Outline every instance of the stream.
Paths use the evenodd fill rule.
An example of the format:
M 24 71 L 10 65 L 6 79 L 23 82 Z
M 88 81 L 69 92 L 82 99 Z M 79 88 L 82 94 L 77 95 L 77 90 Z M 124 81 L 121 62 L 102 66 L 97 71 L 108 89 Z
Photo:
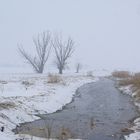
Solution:
M 133 99 L 127 95 L 122 94 L 115 86 L 115 82 L 106 78 L 102 78 L 97 82 L 84 85 L 78 89 L 74 98 L 72 102 L 64 107 L 62 111 L 57 111 L 56 113 L 50 114 L 41 115 L 42 119 L 27 123 L 23 124 L 15 130 L 19 133 L 24 134 L 29 134 L 35 136 L 47 138 L 57 138 L 62 139 L 73 138 L 77 139 L 100 140 L 124 140 L 122 135 L 130 133 L 126 128 L 130 126 L 132 121 L 138 114 L 137 110 L 133 103 Z

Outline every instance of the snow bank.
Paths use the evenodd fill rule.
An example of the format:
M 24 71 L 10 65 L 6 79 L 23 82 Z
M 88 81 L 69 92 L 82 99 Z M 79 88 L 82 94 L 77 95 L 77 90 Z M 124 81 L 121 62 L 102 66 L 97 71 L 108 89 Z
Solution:
M 135 132 L 129 135 L 124 137 L 126 138 L 124 139 L 128 140 L 140 140 L 140 118 L 137 118 L 134 122 L 134 124 L 130 129 L 134 131 Z M 132 92 L 132 86 L 130 85 L 128 86 L 123 86 L 119 88 L 124 94 L 127 94 L 133 97 L 136 95 L 136 92 Z M 138 108 L 140 111 L 140 102 L 138 102 L 135 100 L 134 104 L 135 102 L 135 104 Z

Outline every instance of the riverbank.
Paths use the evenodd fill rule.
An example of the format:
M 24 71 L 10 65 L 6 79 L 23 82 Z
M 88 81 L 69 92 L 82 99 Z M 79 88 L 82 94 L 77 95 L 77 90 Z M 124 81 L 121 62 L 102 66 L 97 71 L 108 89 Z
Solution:
M 134 93 L 133 86 L 134 85 L 128 85 L 126 86 L 120 86 L 118 87 L 120 91 L 124 94 L 126 94 L 132 97 L 134 101 L 135 106 L 137 107 L 139 112 L 140 112 L 140 102 L 139 97 L 136 97 L 136 95 L 138 91 L 136 90 Z M 125 138 L 127 140 L 140 140 L 140 117 L 136 119 L 135 119 L 132 126 L 129 128 L 130 130 L 135 131 L 129 135 L 126 135 Z
M 3 140 L 14 140 L 17 138 L 22 138 L 25 136 L 15 135 L 13 134 L 11 130 L 21 123 L 29 122 L 40 118 L 35 115 L 38 114 L 46 114 L 56 112 L 57 110 L 61 110 L 63 106 L 71 101 L 75 93 L 76 89 L 86 83 L 94 82 L 98 80 L 98 78 L 96 78 L 91 75 L 68 75 L 58 76 L 59 80 L 57 82 L 49 81 L 48 76 L 46 75 L 37 75 L 31 74 L 33 75 L 23 74 L 13 74 L 9 75 L 0 75 L 0 90 L 1 94 L 0 99 L 1 100 L 0 105 L 0 127 L 4 127 L 4 132 L 0 132 L 0 138 Z M 37 140 L 37 137 L 33 139 Z

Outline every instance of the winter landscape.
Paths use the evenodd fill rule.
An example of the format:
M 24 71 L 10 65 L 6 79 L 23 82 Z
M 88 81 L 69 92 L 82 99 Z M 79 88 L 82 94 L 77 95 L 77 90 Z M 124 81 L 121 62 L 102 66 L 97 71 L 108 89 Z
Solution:
M 68 139 L 87 140 L 140 140 L 140 67 L 139 63 L 140 58 L 139 53 L 140 39 L 140 1 L 136 0 L 97 0 L 50 0 L 15 0 L 11 1 L 5 0 L 0 0 L 0 16 L 1 20 L 0 27 L 0 140 L 64 140 Z

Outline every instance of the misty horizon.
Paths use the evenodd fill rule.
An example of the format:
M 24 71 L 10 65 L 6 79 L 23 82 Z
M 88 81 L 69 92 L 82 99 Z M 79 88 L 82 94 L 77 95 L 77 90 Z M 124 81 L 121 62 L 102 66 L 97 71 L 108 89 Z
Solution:
M 1 20 L 0 27 L 0 67 L 14 67 L 23 66 L 28 68 L 28 66 L 18 52 L 18 44 L 22 44 L 25 49 L 32 54 L 34 45 L 32 39 L 37 37 L 38 33 L 49 30 L 53 33 L 61 33 L 64 38 L 71 36 L 75 43 L 75 51 L 72 57 L 69 62 L 72 70 L 74 66 L 78 61 L 84 66 L 83 69 L 117 69 L 129 70 L 136 71 L 140 71 L 140 61 L 139 63 L 140 55 L 139 56 L 140 48 L 140 25 L 140 1 L 136 0 L 119 0 L 115 1 L 107 0 L 106 1 L 102 0 L 97 1 L 93 0 L 86 0 L 88 1 L 80 0 L 75 1 L 73 0 L 69 1 L 61 0 L 59 2 L 55 0 L 50 1 L 48 0 L 36 1 L 32 0 L 28 1 L 26 0 L 22 1 L 16 0 L 10 1 L 6 0 L 4 1 L 0 1 L 0 16 Z M 52 56 L 47 63 L 46 68 L 48 64 L 48 66 L 54 68 L 53 62 L 54 60 Z

